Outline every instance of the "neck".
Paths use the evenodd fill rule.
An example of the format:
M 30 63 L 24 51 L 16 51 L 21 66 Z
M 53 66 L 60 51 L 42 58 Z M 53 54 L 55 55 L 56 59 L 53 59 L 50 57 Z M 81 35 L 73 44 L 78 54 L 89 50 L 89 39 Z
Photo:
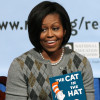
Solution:
M 62 59 L 63 53 L 64 52 L 63 49 L 65 48 L 62 48 L 60 49 L 55 52 L 51 52 L 49 53 L 44 50 L 43 51 L 41 54 L 42 54 L 43 58 L 43 59 L 50 60 L 51 63 L 54 64 L 52 63 L 57 63 L 58 61 Z

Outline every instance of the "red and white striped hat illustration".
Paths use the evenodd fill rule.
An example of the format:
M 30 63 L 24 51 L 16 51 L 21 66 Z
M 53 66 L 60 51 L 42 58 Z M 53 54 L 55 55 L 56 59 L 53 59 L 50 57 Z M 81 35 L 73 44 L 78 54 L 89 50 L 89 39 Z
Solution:
M 55 82 L 53 83 L 52 84 L 52 88 L 57 97 L 58 100 L 64 100 L 65 96 L 61 90 L 60 90 L 58 86 L 59 82 Z

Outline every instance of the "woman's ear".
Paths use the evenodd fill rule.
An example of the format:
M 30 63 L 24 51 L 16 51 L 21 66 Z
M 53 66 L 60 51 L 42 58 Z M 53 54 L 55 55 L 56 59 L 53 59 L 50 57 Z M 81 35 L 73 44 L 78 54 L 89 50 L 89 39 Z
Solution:
M 64 30 L 64 37 L 66 33 L 66 30 Z

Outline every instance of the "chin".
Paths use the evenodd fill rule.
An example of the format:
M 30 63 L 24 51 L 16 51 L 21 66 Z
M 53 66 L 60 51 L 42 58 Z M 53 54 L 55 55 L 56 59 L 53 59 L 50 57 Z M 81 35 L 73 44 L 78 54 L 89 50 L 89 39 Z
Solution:
M 45 48 L 45 51 L 49 53 L 53 53 L 58 51 L 59 50 L 61 49 L 59 48 L 48 48 L 50 49 Z

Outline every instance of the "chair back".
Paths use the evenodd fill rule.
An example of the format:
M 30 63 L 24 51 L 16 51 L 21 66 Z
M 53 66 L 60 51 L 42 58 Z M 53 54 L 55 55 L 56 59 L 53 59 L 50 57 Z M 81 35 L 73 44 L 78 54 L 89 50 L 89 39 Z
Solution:
M 3 76 L 0 76 L 0 100 L 5 100 L 5 93 L 6 85 L 7 77 Z

